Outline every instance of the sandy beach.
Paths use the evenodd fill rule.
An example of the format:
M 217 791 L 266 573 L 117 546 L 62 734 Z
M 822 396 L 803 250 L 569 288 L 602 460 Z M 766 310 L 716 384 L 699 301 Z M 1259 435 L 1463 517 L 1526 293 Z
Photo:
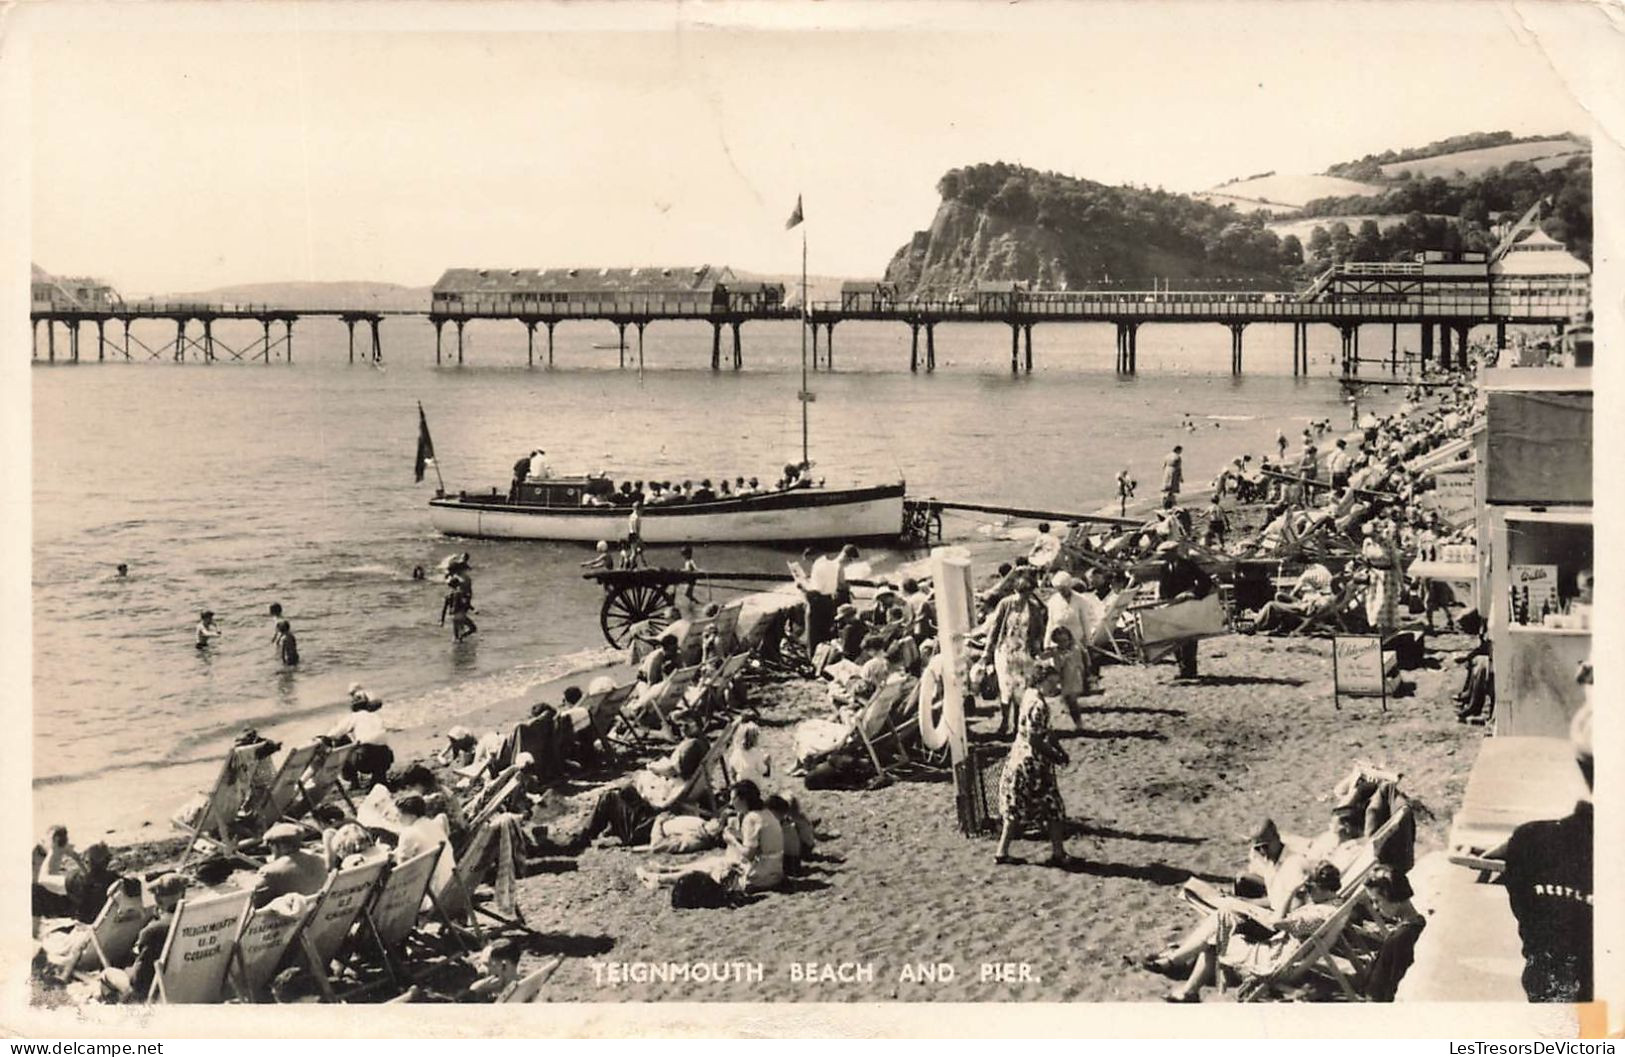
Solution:
M 552 1001 L 695 1000 L 1155 1000 L 1167 982 L 1129 966 L 1124 959 L 1161 945 L 1194 919 L 1176 892 L 1191 875 L 1219 881 L 1235 876 L 1250 831 L 1269 816 L 1285 831 L 1310 836 L 1325 827 L 1331 789 L 1359 758 L 1403 772 L 1403 787 L 1422 808 L 1417 853 L 1440 847 L 1482 730 L 1456 724 L 1448 699 L 1459 673 L 1447 653 L 1430 653 L 1427 667 L 1406 674 L 1417 688 L 1382 711 L 1378 699 L 1352 699 L 1333 707 L 1328 644 L 1319 640 L 1231 637 L 1203 644 L 1201 683 L 1170 686 L 1171 665 L 1107 668 L 1104 694 L 1089 699 L 1082 733 L 1059 716 L 1056 725 L 1074 762 L 1060 774 L 1070 822 L 1069 849 L 1084 860 L 1074 871 L 994 864 L 992 839 L 963 837 L 957 830 L 950 780 L 906 780 L 876 791 L 805 793 L 794 778 L 784 784 L 833 837 L 819 848 L 826 856 L 783 891 L 734 910 L 672 910 L 667 893 L 646 891 L 633 874 L 649 857 L 621 847 L 593 848 L 575 858 L 557 858 L 520 883 L 520 904 L 533 930 L 525 964 L 561 953 L 568 957 L 543 996 Z M 825 713 L 822 688 L 799 682 L 756 687 L 768 747 L 783 766 L 794 721 Z M 651 962 L 706 965 L 690 971 L 730 977 L 725 982 L 638 982 Z M 951 964 L 952 979 L 921 983 L 904 979 L 905 968 Z M 985 736 L 996 722 L 985 711 L 973 719 L 973 730 Z M 1037 860 L 1043 846 L 1019 840 L 1014 853 Z M 1465 639 L 1437 638 L 1434 647 L 1466 646 Z M 760 965 L 759 981 L 742 967 Z

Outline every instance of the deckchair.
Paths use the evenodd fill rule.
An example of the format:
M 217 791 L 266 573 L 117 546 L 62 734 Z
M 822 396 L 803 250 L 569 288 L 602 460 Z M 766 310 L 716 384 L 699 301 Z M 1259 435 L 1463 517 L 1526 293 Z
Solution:
M 685 691 L 698 679 L 701 670 L 695 665 L 673 671 L 660 683 L 641 696 L 633 707 L 633 714 L 628 721 L 636 723 L 645 709 L 652 708 L 666 728 L 673 729 L 670 717 L 670 712 L 683 703 Z
M 235 942 L 231 960 L 234 970 L 231 981 L 238 997 L 246 1002 L 258 1002 L 266 987 L 298 940 L 301 931 L 319 908 L 322 894 L 312 896 L 284 896 L 250 912 L 243 920 Z
M 910 760 L 899 736 L 899 729 L 892 717 L 895 709 L 917 691 L 919 684 L 918 679 L 911 677 L 895 682 L 886 683 L 878 687 L 861 709 L 853 724 L 848 741 L 861 743 L 876 771 L 876 780 L 891 777 L 879 754 L 878 747 L 889 743 L 895 747 L 898 757 L 904 762 Z
M 103 969 L 128 965 L 132 957 L 135 945 L 141 931 L 152 918 L 154 910 L 138 901 L 132 902 L 110 895 L 91 924 L 88 947 L 80 957 L 78 969 L 85 970 Z
M 701 710 L 704 717 L 708 721 L 713 711 L 712 702 L 719 699 L 726 704 L 734 680 L 750 661 L 749 654 L 742 653 L 731 656 L 713 671 L 705 675 L 696 685 L 690 697 Z
M 1325 628 L 1347 632 L 1357 630 L 1349 625 L 1350 611 L 1364 585 L 1351 576 L 1331 599 L 1322 603 L 1300 618 L 1297 623 L 1287 630 L 1287 634 L 1301 634 Z
M 1399 828 L 1412 811 L 1408 803 L 1402 803 L 1379 828 L 1366 839 L 1361 849 L 1343 872 L 1340 898 L 1347 898 L 1357 892 L 1363 885 L 1372 868 L 1380 862 L 1384 847 L 1390 838 Z
M 717 630 L 717 647 L 720 657 L 731 658 L 741 651 L 739 628 L 743 607 L 743 602 L 734 602 L 722 608 L 715 619 L 715 626 Z
M 255 836 L 260 835 L 270 826 L 283 819 L 299 795 L 301 778 L 325 750 L 321 741 L 289 749 L 272 779 L 251 801 L 244 804 L 242 813 L 251 820 Z
M 376 947 L 389 978 L 397 983 L 406 974 L 401 965 L 401 952 L 406 942 L 417 929 L 424 900 L 428 899 L 455 935 L 455 928 L 440 907 L 431 887 L 439 857 L 446 849 L 442 844 L 394 866 L 377 889 L 374 898 L 362 912 L 364 924 Z
M 330 873 L 313 912 L 297 938 L 319 987 L 329 1002 L 336 998 L 329 967 L 343 956 L 353 927 L 371 901 L 385 874 L 390 861 L 381 857 Z
M 298 784 L 305 806 L 296 816 L 315 811 L 336 788 L 353 813 L 355 806 L 348 793 L 343 787 L 342 776 L 344 766 L 359 746 L 352 742 L 332 748 L 315 760 L 307 773 Z
M 714 793 L 715 787 L 710 784 L 709 772 L 715 767 L 720 767 L 724 787 L 732 783 L 725 760 L 725 754 L 741 722 L 737 717 L 719 730 L 703 758 L 681 787 L 660 803 L 650 803 L 658 811 L 668 810 L 682 801 L 693 801 L 702 785 Z
M 229 856 L 237 857 L 233 828 L 239 810 L 249 796 L 255 774 L 261 762 L 256 745 L 236 746 L 229 750 L 222 768 L 206 797 L 202 808 L 195 820 L 185 823 L 176 818 L 175 825 L 187 833 L 188 842 L 177 869 L 185 868 L 200 844 L 217 849 Z
M 482 944 L 487 940 L 474 915 L 483 915 L 508 927 L 528 931 L 515 899 L 514 884 L 518 874 L 519 858 L 516 841 L 517 832 L 516 819 L 511 816 L 497 816 L 484 822 L 458 854 L 453 872 L 444 884 L 430 888 L 443 913 L 468 926 Z M 476 889 L 493 869 L 495 901 L 500 913 L 478 903 L 475 898 Z
M 486 783 L 482 790 L 463 805 L 464 814 L 467 819 L 467 832 L 471 835 L 479 830 L 523 784 L 522 768 L 511 765 Z
M 249 907 L 252 892 L 246 889 L 192 900 L 184 899 L 179 903 L 155 968 L 154 978 L 147 997 L 147 1002 L 161 1001 L 167 1004 L 201 1004 L 223 1002 L 225 984 L 241 923 Z
M 1333 950 L 1350 924 L 1356 912 L 1366 904 L 1369 896 L 1362 890 L 1347 898 L 1341 899 L 1335 912 L 1304 939 L 1280 965 L 1265 975 L 1247 978 L 1237 990 L 1237 1001 L 1256 1001 L 1271 997 L 1296 998 L 1304 992 L 1304 982 L 1311 973 L 1321 974 L 1335 983 L 1346 998 L 1357 1000 L 1361 997 L 1349 979 L 1349 975 L 1333 956 Z
M 1119 624 L 1135 600 L 1134 592 L 1126 589 L 1117 592 L 1106 599 L 1104 613 L 1100 621 L 1092 630 L 1086 647 L 1091 657 L 1101 657 L 1123 664 L 1130 664 L 1133 651 L 1132 638 L 1126 647 L 1118 638 Z
M 689 621 L 679 645 L 677 656 L 680 663 L 686 666 L 698 665 L 701 661 L 704 632 L 715 626 L 717 617 L 700 617 Z
M 498 1003 L 532 1003 L 537 1001 L 542 988 L 565 961 L 565 955 L 557 955 L 545 965 L 515 982 L 509 990 L 497 999 Z
M 634 682 L 586 696 L 581 705 L 587 712 L 591 729 L 599 742 L 605 746 L 642 749 L 645 745 L 642 736 L 631 719 L 623 715 L 623 710 L 633 698 L 640 685 Z M 630 741 L 630 745 L 618 740 L 615 734 L 622 731 Z
M 1210 593 L 1202 598 L 1145 608 L 1136 613 L 1139 646 L 1142 659 L 1149 663 L 1171 652 L 1184 642 L 1229 633 L 1218 593 Z

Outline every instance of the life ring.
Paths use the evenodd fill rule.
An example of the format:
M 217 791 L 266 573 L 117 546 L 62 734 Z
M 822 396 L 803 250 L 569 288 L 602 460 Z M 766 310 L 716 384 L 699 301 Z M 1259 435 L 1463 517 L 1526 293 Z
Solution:
M 918 726 L 922 744 L 926 749 L 935 751 L 947 747 L 950 733 L 946 708 L 939 710 L 934 707 L 944 691 L 944 684 L 936 666 L 941 662 L 934 658 L 932 663 L 925 666 L 919 678 L 918 689 Z

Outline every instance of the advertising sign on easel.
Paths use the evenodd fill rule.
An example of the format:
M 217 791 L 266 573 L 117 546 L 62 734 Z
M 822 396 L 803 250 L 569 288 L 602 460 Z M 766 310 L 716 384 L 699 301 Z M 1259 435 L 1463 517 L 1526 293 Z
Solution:
M 1389 691 L 1388 668 L 1394 655 L 1382 649 L 1382 639 L 1377 636 L 1333 636 L 1332 641 L 1332 654 L 1334 693 L 1334 707 L 1340 710 L 1342 697 L 1380 697 L 1383 712 L 1387 711 Z

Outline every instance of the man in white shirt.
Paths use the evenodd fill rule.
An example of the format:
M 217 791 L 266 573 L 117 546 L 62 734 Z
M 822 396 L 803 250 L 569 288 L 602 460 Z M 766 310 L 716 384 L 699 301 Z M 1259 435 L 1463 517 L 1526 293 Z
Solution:
M 545 460 L 545 451 L 538 449 L 531 453 L 528 476 L 532 480 L 538 480 L 547 478 L 551 476 L 551 471 Z
M 379 714 L 383 701 L 371 698 L 358 682 L 350 686 L 351 712 L 332 728 L 325 737 L 332 742 L 354 741 L 357 745 L 344 767 L 344 776 L 355 788 L 365 783 L 368 787 L 382 782 L 395 759 L 389 740 L 387 727 Z
M 806 597 L 806 646 L 810 657 L 815 648 L 833 636 L 835 607 L 850 597 L 850 589 L 846 584 L 845 571 L 847 565 L 858 558 L 859 553 L 854 545 L 846 544 L 837 555 L 822 555 L 812 562 L 804 589 Z
M 1327 465 L 1333 489 L 1345 488 L 1348 482 L 1351 459 L 1345 438 L 1337 438 L 1334 449 L 1327 461 Z

